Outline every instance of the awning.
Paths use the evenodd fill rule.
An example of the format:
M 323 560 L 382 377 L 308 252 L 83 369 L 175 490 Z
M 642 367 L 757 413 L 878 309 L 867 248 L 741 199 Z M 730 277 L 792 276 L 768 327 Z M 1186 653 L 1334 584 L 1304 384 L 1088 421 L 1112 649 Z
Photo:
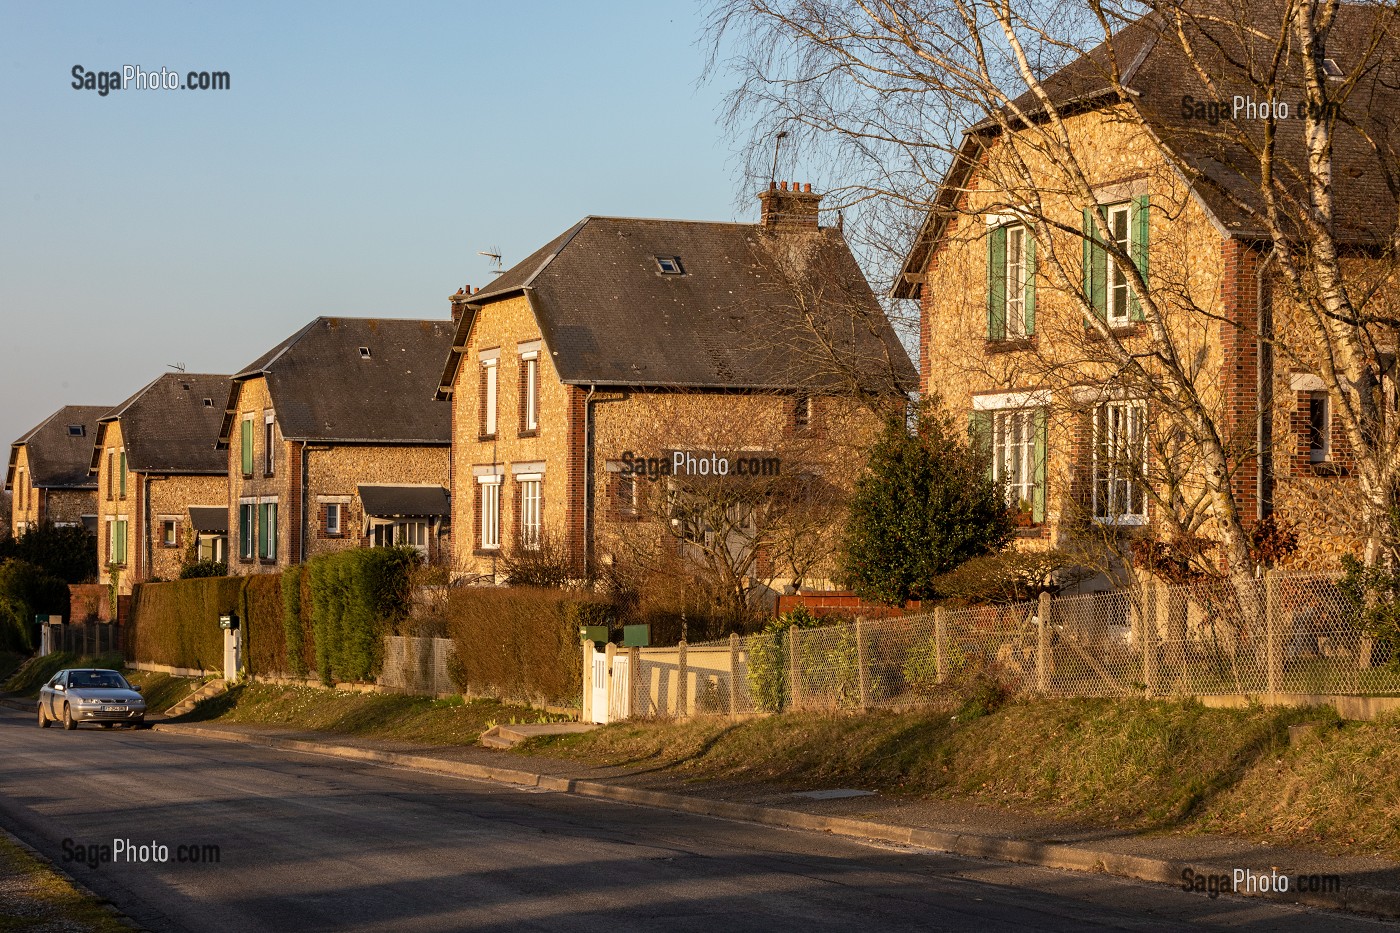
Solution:
M 359 485 L 358 492 L 366 516 L 381 517 L 447 517 L 449 513 L 449 498 L 447 490 L 440 486 Z
M 206 507 L 190 506 L 189 511 L 190 517 L 195 533 L 200 534 L 228 535 L 228 509 L 219 507 Z

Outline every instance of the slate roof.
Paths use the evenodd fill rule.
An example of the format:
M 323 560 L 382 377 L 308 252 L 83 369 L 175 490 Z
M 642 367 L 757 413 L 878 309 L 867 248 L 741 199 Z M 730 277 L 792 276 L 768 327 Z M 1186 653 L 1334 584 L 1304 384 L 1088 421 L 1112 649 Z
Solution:
M 1114 37 L 1044 80 L 1045 91 L 1065 114 L 1119 104 L 1109 82 L 1110 61 L 1116 61 L 1132 101 L 1149 127 L 1180 161 L 1199 199 L 1225 232 L 1248 240 L 1268 239 L 1266 227 L 1252 216 L 1261 211 L 1259 158 L 1226 136 L 1233 125 L 1210 123 L 1183 115 L 1183 97 L 1231 106 L 1235 95 L 1261 100 L 1260 84 L 1249 76 L 1266 72 L 1275 43 L 1257 35 L 1243 43 L 1237 23 L 1242 10 L 1229 0 L 1194 0 L 1185 28 L 1217 90 L 1209 91 L 1170 30 L 1176 28 L 1151 14 L 1115 33 Z M 1347 78 L 1356 77 L 1356 87 L 1337 124 L 1334 140 L 1334 185 L 1338 238 L 1347 245 L 1385 245 L 1394 233 L 1400 182 L 1395 174 L 1400 152 L 1400 17 L 1383 5 L 1345 4 L 1341 9 L 1326 51 Z M 1001 132 L 998 123 L 990 117 L 968 129 L 962 150 L 953 160 L 920 236 L 912 247 L 893 296 L 914 298 L 918 287 L 906 277 L 921 272 L 949 214 L 975 168 L 981 144 Z M 1296 179 L 1306 177 L 1305 122 L 1299 115 L 1302 66 L 1295 53 L 1284 63 L 1276 99 L 1289 104 L 1291 119 L 1277 120 L 1276 176 L 1297 189 Z M 1276 0 L 1258 0 L 1248 5 L 1251 22 L 1270 32 L 1281 21 Z M 1032 93 L 1026 91 L 1013 104 L 1032 121 L 1043 113 Z M 1242 119 L 1238 124 L 1257 145 L 1263 142 L 1265 121 Z M 1366 56 L 1368 70 L 1358 73 L 1363 51 L 1373 39 L 1379 50 Z
M 366 515 L 377 517 L 427 517 L 448 515 L 449 497 L 446 489 L 438 485 L 399 485 L 366 484 L 358 486 L 358 493 Z
M 13 487 L 20 446 L 27 448 L 30 480 L 35 487 L 65 489 L 96 489 L 96 479 L 88 473 L 98 419 L 108 410 L 108 406 L 64 406 L 12 443 L 5 488 Z M 82 434 L 70 434 L 68 425 L 82 425 Z
M 236 418 L 237 383 L 261 375 L 265 377 L 282 434 L 287 440 L 330 442 L 447 445 L 450 441 L 450 406 L 434 401 L 440 362 L 451 345 L 452 321 L 318 317 L 236 374 L 223 414 L 218 443 L 226 447 Z
M 157 378 L 98 420 L 103 425 L 119 421 L 129 469 L 135 472 L 175 474 L 224 474 L 227 470 L 227 455 L 217 449 L 218 436 L 230 384 L 229 375 L 166 373 Z M 102 441 L 100 435 L 90 454 L 90 468 L 95 474 L 100 464 Z
M 469 300 L 440 381 L 439 398 L 448 395 L 476 310 L 494 300 L 527 294 L 561 380 L 567 384 L 722 389 L 796 388 L 813 385 L 813 354 L 822 352 L 804 323 L 793 289 L 783 282 L 797 280 L 820 331 L 842 361 L 831 370 L 858 374 L 869 387 L 888 386 L 891 371 L 909 389 L 917 384 L 916 373 L 839 231 L 829 228 L 777 232 L 754 224 L 587 217 L 508 270 Z M 662 274 L 657 257 L 679 257 L 684 274 Z

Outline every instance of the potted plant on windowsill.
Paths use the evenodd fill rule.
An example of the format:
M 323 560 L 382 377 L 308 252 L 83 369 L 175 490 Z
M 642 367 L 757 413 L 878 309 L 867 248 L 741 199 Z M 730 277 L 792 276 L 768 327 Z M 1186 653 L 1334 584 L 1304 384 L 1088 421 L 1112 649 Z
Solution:
M 1015 510 L 1014 520 L 1016 527 L 1031 527 L 1035 525 L 1034 512 L 1033 503 L 1023 499 L 1017 503 Z

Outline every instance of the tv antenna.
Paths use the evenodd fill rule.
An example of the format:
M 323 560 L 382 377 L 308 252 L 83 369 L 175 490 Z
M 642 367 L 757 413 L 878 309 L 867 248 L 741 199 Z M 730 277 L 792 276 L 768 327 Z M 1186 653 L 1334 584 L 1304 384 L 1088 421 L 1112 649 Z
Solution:
M 493 247 L 491 251 L 478 251 L 477 255 L 485 257 L 492 260 L 492 269 L 490 270 L 492 275 L 500 275 L 503 271 L 502 256 L 499 251 L 499 247 Z
M 787 131 L 781 129 L 775 136 L 775 142 L 772 169 L 770 173 L 770 181 L 776 181 L 777 167 L 781 143 L 788 135 Z
M 186 364 L 182 363 L 174 363 L 172 364 L 167 364 L 167 368 L 180 373 L 186 373 Z

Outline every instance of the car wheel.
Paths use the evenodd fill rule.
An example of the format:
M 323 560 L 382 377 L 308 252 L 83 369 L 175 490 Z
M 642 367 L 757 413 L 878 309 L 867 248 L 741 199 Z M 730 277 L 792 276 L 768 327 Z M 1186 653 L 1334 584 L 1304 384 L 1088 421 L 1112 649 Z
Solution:
M 50 724 L 50 721 L 41 702 L 38 706 L 38 724 L 40 728 L 48 728 Z
M 72 716 L 70 705 L 65 702 L 62 712 L 63 729 L 70 731 L 76 729 L 77 723 Z

